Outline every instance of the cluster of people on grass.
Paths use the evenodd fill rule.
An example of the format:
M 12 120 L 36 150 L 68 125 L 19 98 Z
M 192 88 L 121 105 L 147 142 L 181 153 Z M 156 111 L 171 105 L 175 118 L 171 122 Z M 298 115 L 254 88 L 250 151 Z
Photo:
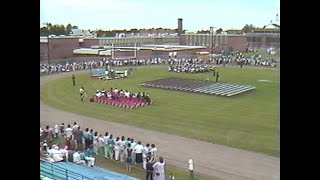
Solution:
M 46 71 L 41 70 L 42 74 L 48 74 L 65 72 L 69 72 L 81 70 L 89 70 L 110 66 L 133 66 L 152 65 L 156 65 L 165 64 L 167 60 L 165 59 L 160 58 L 140 59 L 128 59 L 116 60 L 112 60 L 109 58 L 102 58 L 101 60 L 91 61 L 84 61 L 69 63 L 68 61 L 65 65 L 59 64 L 50 64 L 52 65 L 44 64 L 40 64 L 40 69 L 46 69 Z
M 213 67 L 211 66 L 200 64 L 202 65 L 194 64 L 184 63 L 186 64 L 171 66 L 169 66 L 168 71 L 169 72 L 174 72 L 181 73 L 179 72 L 192 73 L 209 73 L 210 71 Z
M 127 164 L 127 170 L 132 172 L 132 164 L 141 165 L 143 169 L 147 170 L 146 178 L 156 179 L 161 180 L 165 180 L 165 173 L 164 169 L 165 163 L 162 157 L 158 158 L 157 154 L 158 150 L 155 145 L 147 143 L 142 145 L 141 141 L 135 141 L 133 138 L 121 136 L 115 137 L 111 133 L 107 132 L 103 135 L 96 132 L 92 129 L 87 128 L 83 131 L 75 121 L 72 127 L 69 123 L 65 128 L 64 122 L 60 126 L 56 125 L 52 129 L 48 125 L 43 130 L 40 125 L 40 157 L 41 157 L 51 162 L 57 162 L 66 161 L 73 162 L 80 165 L 87 165 L 93 167 L 95 163 L 94 155 L 99 155 L 118 161 L 120 161 Z M 57 145 L 52 143 L 54 139 L 60 136 L 65 139 L 65 143 Z M 155 160 L 159 158 L 159 162 Z
M 103 89 L 101 90 L 97 90 L 95 95 L 95 99 L 91 99 L 90 101 L 92 101 L 97 100 L 95 101 L 102 100 L 113 100 L 109 102 L 113 102 L 115 101 L 119 102 L 123 102 L 124 104 L 122 105 L 138 105 L 135 103 L 138 103 L 142 105 L 148 105 L 152 103 L 149 93 L 143 92 L 129 92 L 131 91 L 115 88 L 109 88 L 111 89 L 107 91 Z M 128 103 L 131 102 L 133 103 Z
M 155 65 L 171 65 L 169 66 L 178 65 L 183 63 L 196 64 L 208 64 L 223 65 L 230 64 L 235 65 L 239 65 L 242 63 L 245 65 L 263 66 L 267 66 L 276 67 L 278 63 L 275 59 L 268 59 L 264 58 L 260 55 L 256 55 L 249 57 L 240 52 L 236 52 L 229 55 L 225 55 L 221 54 L 212 55 L 212 58 L 202 59 L 204 58 L 154 58 L 132 59 L 121 59 L 113 60 L 110 58 L 103 58 L 99 60 L 91 61 L 86 61 L 67 63 L 63 65 L 61 64 L 50 64 L 52 65 L 44 64 L 40 64 L 40 67 L 48 70 L 46 71 L 41 71 L 44 73 L 56 73 L 73 71 L 82 70 L 89 70 L 109 66 L 107 65 L 114 66 L 132 66 Z
M 277 66 L 277 61 L 274 59 L 266 59 L 264 58 L 260 55 L 252 55 L 251 57 L 243 55 L 242 53 L 237 53 L 235 54 L 235 58 L 234 60 L 237 64 L 241 66 L 244 65 L 264 66 L 268 66 L 275 67 Z
M 99 61 L 89 61 L 79 62 L 67 63 L 63 65 L 61 64 L 50 64 L 52 65 L 44 64 L 40 64 L 40 67 L 44 68 L 48 71 L 43 71 L 42 70 L 43 74 L 48 74 L 65 72 L 69 72 L 81 70 L 89 70 L 94 69 L 105 66 L 102 60 Z

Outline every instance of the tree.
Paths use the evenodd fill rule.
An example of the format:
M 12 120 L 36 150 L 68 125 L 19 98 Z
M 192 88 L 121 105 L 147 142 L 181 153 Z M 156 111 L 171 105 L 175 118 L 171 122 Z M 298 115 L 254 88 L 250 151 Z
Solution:
M 247 32 L 252 32 L 257 28 L 252 25 L 253 24 L 248 25 L 250 24 L 246 24 L 242 29 L 242 32 L 249 33 Z
M 46 23 L 47 26 L 40 28 L 40 36 L 57 35 L 57 36 L 60 35 L 69 35 L 71 33 L 71 29 L 78 29 L 78 26 L 73 26 L 70 24 L 69 23 L 66 27 L 63 25 L 56 24 Z
M 66 27 L 66 34 L 64 35 L 69 35 L 71 33 L 72 25 L 70 24 L 69 23 Z
M 222 28 L 218 28 L 220 29 L 216 30 L 216 34 L 221 34 L 223 30 Z
M 208 30 L 200 30 L 202 31 L 197 31 L 197 34 L 210 34 L 210 31 Z

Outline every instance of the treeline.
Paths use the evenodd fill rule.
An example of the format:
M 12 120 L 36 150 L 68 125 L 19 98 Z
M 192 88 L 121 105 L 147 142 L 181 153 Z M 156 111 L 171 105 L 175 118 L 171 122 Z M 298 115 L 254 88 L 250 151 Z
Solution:
M 45 27 L 40 28 L 40 36 L 55 35 L 69 35 L 71 31 L 71 29 L 78 29 L 78 26 L 73 25 L 69 24 L 67 26 L 56 24 L 52 25 L 51 23 L 47 23 Z M 138 29 L 134 28 L 129 30 L 123 29 L 125 30 L 99 30 L 95 31 L 97 35 L 97 37 L 113 37 L 120 33 L 124 33 L 129 34 L 133 33 L 136 34 L 146 30 L 177 30 L 175 29 L 160 28 L 162 27 L 158 28 L 144 29 Z M 231 31 L 237 31 L 237 33 L 246 33 L 251 32 L 258 28 L 254 26 L 251 24 L 247 24 L 240 30 L 228 30 Z M 210 30 L 200 30 L 202 31 L 197 31 L 197 34 L 210 34 Z M 220 28 L 216 30 L 216 34 L 220 34 L 224 31 L 222 30 L 224 29 Z M 91 32 L 90 29 L 89 32 Z
M 59 35 L 69 35 L 71 31 L 71 29 L 78 29 L 78 26 L 73 25 L 69 24 L 67 26 L 56 24 L 47 23 L 46 26 L 40 28 L 40 36 L 54 35 L 58 36 Z M 142 32 L 140 31 L 149 30 L 173 30 L 171 29 L 163 28 L 159 27 L 161 28 L 142 29 L 138 29 L 134 28 L 129 30 L 123 29 L 125 30 L 104 30 L 100 29 L 96 31 L 97 37 L 113 37 L 121 33 L 126 33 L 130 34 L 132 33 L 136 34 Z M 91 32 L 90 30 L 87 31 Z M 175 30 L 177 29 L 172 29 Z
M 227 32 L 229 31 L 233 31 L 239 33 L 246 33 L 251 32 L 257 29 L 262 29 L 257 27 L 256 27 L 251 24 L 246 24 L 242 29 L 234 30 L 227 30 Z M 197 31 L 197 34 L 210 34 L 210 30 L 200 30 L 202 31 Z M 222 30 L 224 29 L 220 28 L 216 30 L 216 34 L 220 34 L 224 31 Z M 263 28 L 265 28 L 264 26 Z
M 197 31 L 197 34 L 210 34 L 210 30 L 200 30 L 202 31 Z M 223 30 L 222 28 L 218 28 L 220 29 L 216 30 L 216 34 L 221 34 Z
M 69 35 L 71 31 L 71 29 L 77 29 L 78 27 L 79 26 L 74 26 L 70 24 L 69 23 L 66 27 L 63 25 L 56 24 L 52 25 L 51 23 L 47 23 L 46 26 L 40 28 L 40 36 L 55 35 Z

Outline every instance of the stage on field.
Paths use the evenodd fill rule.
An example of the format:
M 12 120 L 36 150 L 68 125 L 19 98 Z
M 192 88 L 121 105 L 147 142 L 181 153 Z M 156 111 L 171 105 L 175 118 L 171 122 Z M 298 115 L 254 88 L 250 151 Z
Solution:
M 185 91 L 215 95 L 227 96 L 231 96 L 255 89 L 255 86 L 226 83 L 214 82 L 210 81 L 198 80 L 191 79 L 175 78 L 164 78 L 166 79 L 162 79 L 151 81 L 141 83 L 142 86 L 150 87 L 167 89 Z

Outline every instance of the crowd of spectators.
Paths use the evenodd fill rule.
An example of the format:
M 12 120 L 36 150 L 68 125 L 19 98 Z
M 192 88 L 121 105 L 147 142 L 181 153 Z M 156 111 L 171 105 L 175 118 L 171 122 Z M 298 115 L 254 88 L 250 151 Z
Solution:
M 167 65 L 171 66 L 180 64 L 185 63 L 193 64 L 224 65 L 228 64 L 233 65 L 242 65 L 259 66 L 276 67 L 279 63 L 274 59 L 270 59 L 264 58 L 260 55 L 246 56 L 241 53 L 235 52 L 228 55 L 219 54 L 215 55 L 208 59 L 196 58 L 183 58 L 179 59 L 175 58 L 167 58 L 169 59 L 161 58 L 156 58 L 134 59 L 112 60 L 109 58 L 103 58 L 97 61 L 85 61 L 69 63 L 63 64 L 65 65 L 59 64 L 50 64 L 52 65 L 44 64 L 40 64 L 40 72 L 43 74 L 50 73 L 48 74 L 54 73 L 67 72 L 81 70 L 89 70 L 109 66 L 107 65 L 114 66 L 133 66 L 156 65 Z
M 169 66 L 168 71 L 169 72 L 174 72 L 181 73 L 179 72 L 192 73 L 209 73 L 212 68 L 212 66 L 205 65 L 201 64 L 201 65 L 185 63 L 186 64 L 171 66 Z
M 158 151 L 155 144 L 151 144 L 147 143 L 143 145 L 141 141 L 136 141 L 133 137 L 115 136 L 111 133 L 107 132 L 103 134 L 88 128 L 87 127 L 84 131 L 75 121 L 72 127 L 69 123 L 66 127 L 63 122 L 60 126 L 56 125 L 53 128 L 48 126 L 43 129 L 40 125 L 40 158 L 44 159 L 50 162 L 72 162 L 79 165 L 85 165 L 94 167 L 95 161 L 95 155 L 99 155 L 116 161 L 120 161 L 127 164 L 127 170 L 132 172 L 132 164 L 136 164 L 146 170 L 146 179 L 150 178 L 151 175 L 154 179 L 164 180 L 165 174 L 164 168 L 165 163 L 162 157 L 158 157 L 157 153 Z M 64 143 L 55 144 L 55 139 L 62 138 L 64 139 Z

